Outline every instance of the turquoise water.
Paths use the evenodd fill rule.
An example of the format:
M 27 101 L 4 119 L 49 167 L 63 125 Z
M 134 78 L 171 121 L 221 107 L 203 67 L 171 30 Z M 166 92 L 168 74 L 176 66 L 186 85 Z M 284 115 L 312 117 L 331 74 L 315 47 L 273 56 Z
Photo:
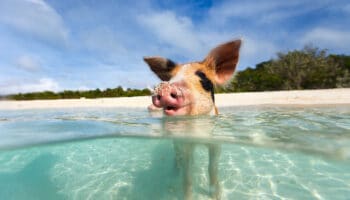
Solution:
M 221 145 L 222 151 L 219 164 L 219 176 L 222 187 L 222 199 L 350 199 L 350 106 L 308 107 L 280 107 L 236 107 L 220 109 L 221 113 L 218 117 L 174 118 L 166 118 L 137 109 L 84 109 L 0 111 L 0 199 L 182 199 L 182 185 L 181 172 L 175 166 L 174 157 L 173 140 L 197 143 L 195 150 L 193 171 L 194 185 L 193 199 L 209 199 L 207 170 L 208 164 L 208 153 L 205 145 L 199 144 L 211 142 Z

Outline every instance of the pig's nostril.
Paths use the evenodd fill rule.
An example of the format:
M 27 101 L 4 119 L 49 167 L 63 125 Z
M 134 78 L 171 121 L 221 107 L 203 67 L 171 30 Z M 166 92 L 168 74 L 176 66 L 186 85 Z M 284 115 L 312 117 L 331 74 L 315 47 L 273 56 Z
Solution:
M 171 93 L 170 96 L 175 99 L 177 98 L 177 94 L 173 93 Z
M 161 95 L 157 95 L 156 97 L 159 101 L 161 99 Z

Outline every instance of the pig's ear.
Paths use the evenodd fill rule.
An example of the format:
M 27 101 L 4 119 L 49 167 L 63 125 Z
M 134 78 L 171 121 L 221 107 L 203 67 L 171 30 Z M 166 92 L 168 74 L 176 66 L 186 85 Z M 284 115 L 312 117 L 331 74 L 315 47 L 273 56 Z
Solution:
M 176 67 L 176 63 L 168 59 L 160 57 L 144 57 L 144 61 L 148 64 L 150 68 L 161 80 L 165 81 L 169 81 L 172 75 L 171 74 L 172 70 Z
M 237 63 L 239 58 L 239 51 L 241 44 L 241 40 L 236 40 L 220 45 L 212 50 L 207 56 L 204 61 L 204 62 L 208 67 L 216 69 L 215 70 L 216 75 L 215 78 L 215 82 L 220 85 L 221 85 L 227 82 L 232 76 L 236 68 Z

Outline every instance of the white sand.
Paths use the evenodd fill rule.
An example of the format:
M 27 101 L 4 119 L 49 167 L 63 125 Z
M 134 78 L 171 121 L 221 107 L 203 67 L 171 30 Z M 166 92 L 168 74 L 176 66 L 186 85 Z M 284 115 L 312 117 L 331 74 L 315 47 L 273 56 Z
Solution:
M 321 105 L 344 104 L 350 104 L 350 88 L 345 89 L 310 90 L 296 91 L 261 92 L 238 93 L 222 94 L 218 94 L 215 96 L 216 100 L 216 104 L 218 107 L 233 106 L 260 105 L 269 105 L 273 104 L 278 105 Z M 81 108 L 88 107 L 92 108 L 101 107 L 116 107 L 145 108 L 151 104 L 151 97 L 134 97 L 112 98 L 88 99 L 60 100 L 43 100 L 21 101 L 0 101 L 0 109 L 3 110 L 30 109 L 59 108 Z

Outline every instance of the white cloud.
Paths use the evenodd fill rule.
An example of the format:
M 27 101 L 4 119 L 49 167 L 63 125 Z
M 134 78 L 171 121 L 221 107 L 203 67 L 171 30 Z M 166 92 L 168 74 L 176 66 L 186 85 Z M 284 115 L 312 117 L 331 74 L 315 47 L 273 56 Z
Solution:
M 346 4 L 348 5 L 344 6 L 344 10 L 348 13 L 350 14 L 350 4 Z
M 41 69 L 41 63 L 38 58 L 35 57 L 30 55 L 21 55 L 16 61 L 16 66 L 21 69 L 32 72 L 37 71 Z
M 248 58 L 254 58 L 255 60 L 258 59 L 269 59 L 268 56 L 274 55 L 277 51 L 278 48 L 272 43 L 268 41 L 257 39 L 256 38 L 244 37 L 243 39 L 243 43 L 241 53 L 242 56 Z
M 349 52 L 350 50 L 350 31 L 326 28 L 318 27 L 320 28 L 315 28 L 306 33 L 301 39 L 300 42 L 303 44 L 311 43 L 321 48 L 325 48 L 333 50 L 337 50 L 341 49 L 341 50 Z
M 248 66 L 253 66 L 258 63 L 255 61 L 265 61 L 272 58 L 278 50 L 277 46 L 272 42 L 265 39 L 258 35 L 239 34 L 229 30 L 225 31 L 218 31 L 212 28 L 211 29 L 212 24 L 205 24 L 194 26 L 191 20 L 187 17 L 177 16 L 172 12 L 167 11 L 162 13 L 156 12 L 153 14 L 141 17 L 140 21 L 144 23 L 158 38 L 160 40 L 176 48 L 178 53 L 184 55 L 193 61 L 204 59 L 204 56 L 213 48 L 221 43 L 238 38 L 242 36 L 243 42 L 241 51 L 239 68 L 242 69 Z M 202 30 L 198 28 L 200 26 Z
M 220 4 L 211 8 L 209 12 L 211 19 L 217 22 L 222 24 L 226 23 L 230 19 L 241 19 L 241 18 L 250 20 L 254 23 L 268 23 L 285 20 L 287 18 L 293 17 L 305 13 L 321 8 L 328 4 L 329 0 L 321 0 L 317 2 L 317 4 L 311 1 L 296 0 L 292 1 L 269 0 L 265 1 L 254 1 L 256 0 L 248 1 L 250 0 L 241 2 L 237 1 L 224 1 Z
M 62 17 L 51 7 L 47 3 L 42 0 L 2 0 L 0 3 L 0 22 L 16 29 L 20 31 L 34 36 L 40 39 L 52 42 L 58 44 L 64 44 L 67 42 L 68 34 L 68 30 L 65 26 Z
M 211 9 L 210 12 L 211 15 L 220 19 L 222 18 L 237 17 L 243 17 L 243 18 L 252 16 L 253 15 L 257 15 L 263 12 L 271 11 L 272 10 L 281 5 L 282 2 L 270 1 L 269 2 L 263 1 L 253 1 L 255 2 L 249 1 L 240 2 L 230 1 L 224 1 L 223 3 Z
M 88 49 L 93 51 L 97 51 L 102 53 L 115 54 L 125 53 L 128 51 L 123 47 L 122 42 L 122 40 L 117 37 L 117 33 L 115 32 L 110 28 L 106 26 L 102 26 L 100 27 L 96 27 L 93 29 L 85 31 L 82 34 L 83 45 Z
M 181 53 L 183 54 L 190 53 L 195 54 L 203 48 L 201 42 L 195 34 L 194 27 L 190 18 L 178 16 L 174 13 L 170 11 L 163 12 L 155 12 L 151 14 L 141 15 L 137 19 L 152 32 L 157 36 L 160 41 L 177 48 L 179 48 L 179 52 L 186 51 Z
M 0 85 L 0 94 L 8 94 L 23 93 L 30 92 L 49 91 L 59 91 L 60 87 L 58 83 L 54 80 L 50 78 L 42 78 L 37 81 L 27 82 L 20 81 L 18 82 L 13 81 L 5 83 Z

